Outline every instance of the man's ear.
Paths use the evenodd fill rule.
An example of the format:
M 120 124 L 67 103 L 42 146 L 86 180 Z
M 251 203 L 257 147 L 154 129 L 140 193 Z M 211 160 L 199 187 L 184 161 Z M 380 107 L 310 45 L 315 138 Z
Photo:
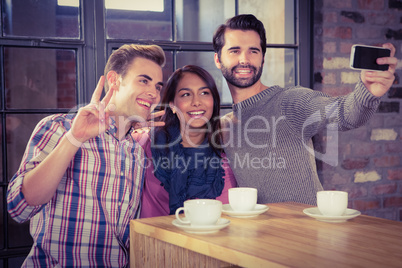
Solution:
M 214 56 L 214 60 L 215 64 L 218 69 L 221 69 L 221 65 L 218 55 L 218 53 L 215 53 Z
M 113 87 L 119 88 L 118 87 L 119 83 L 120 83 L 119 79 L 119 75 L 114 71 L 109 71 L 106 78 L 109 86 L 109 90 L 110 89 Z

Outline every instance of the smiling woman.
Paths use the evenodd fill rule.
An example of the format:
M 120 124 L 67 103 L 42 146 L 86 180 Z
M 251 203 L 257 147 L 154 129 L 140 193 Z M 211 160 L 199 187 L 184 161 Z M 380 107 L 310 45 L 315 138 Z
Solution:
M 177 86 L 174 100 L 168 103 L 171 109 L 172 109 L 173 113 L 177 115 L 180 121 L 181 129 L 181 135 L 183 139 L 183 144 L 193 147 L 197 146 L 201 143 L 205 136 L 204 131 L 199 131 L 202 129 L 206 129 L 212 116 L 214 100 L 211 91 L 206 83 L 197 75 L 193 73 L 184 73 L 181 80 Z
M 147 168 L 143 191 L 141 217 L 149 217 L 174 214 L 177 208 L 183 206 L 183 202 L 189 199 L 200 198 L 216 199 L 228 204 L 228 189 L 237 185 L 234 176 L 228 164 L 224 153 L 221 148 L 220 121 L 219 117 L 220 105 L 219 94 L 212 76 L 202 68 L 192 65 L 188 65 L 176 70 L 168 80 L 162 99 L 162 105 L 165 110 L 165 114 L 162 120 L 165 122 L 165 126 L 158 128 L 143 145 L 146 151 L 147 157 L 151 163 Z

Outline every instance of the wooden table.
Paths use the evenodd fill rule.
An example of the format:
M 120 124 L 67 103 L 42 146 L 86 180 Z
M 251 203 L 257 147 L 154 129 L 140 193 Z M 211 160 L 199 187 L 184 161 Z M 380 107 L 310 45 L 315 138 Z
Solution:
M 193 234 L 183 231 L 172 224 L 173 216 L 159 217 L 134 220 L 130 223 L 131 236 L 130 245 L 130 267 L 223 267 L 232 265 L 248 267 L 396 267 L 402 267 L 402 223 L 369 216 L 361 215 L 344 223 L 333 223 L 321 222 L 304 214 L 303 209 L 312 206 L 296 203 L 277 203 L 267 205 L 271 208 L 266 212 L 254 218 L 235 218 L 227 216 L 223 216 L 231 221 L 229 226 L 213 234 Z

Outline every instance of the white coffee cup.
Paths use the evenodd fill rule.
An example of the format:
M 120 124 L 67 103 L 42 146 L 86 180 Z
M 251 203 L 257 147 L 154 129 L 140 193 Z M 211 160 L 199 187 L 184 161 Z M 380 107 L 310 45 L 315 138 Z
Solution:
M 347 208 L 348 202 L 348 193 L 344 191 L 318 191 L 317 194 L 317 204 L 318 208 L 321 213 L 322 214 L 326 216 L 339 216 L 343 215 Z
M 228 191 L 229 203 L 231 207 L 234 211 L 250 211 L 254 209 L 257 203 L 257 189 L 255 188 L 243 187 L 237 187 L 233 188 L 230 188 Z
M 222 202 L 218 200 L 212 199 L 195 199 L 191 200 L 184 201 L 183 207 L 178 208 L 175 213 L 177 220 L 184 224 L 190 224 L 191 226 L 210 225 L 214 225 L 218 221 L 221 216 L 222 208 Z M 185 218 L 178 215 L 182 211 L 184 211 Z

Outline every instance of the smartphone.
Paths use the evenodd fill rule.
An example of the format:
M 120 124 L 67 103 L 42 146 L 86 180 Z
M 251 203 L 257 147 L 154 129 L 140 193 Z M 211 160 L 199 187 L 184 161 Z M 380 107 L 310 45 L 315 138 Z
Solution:
M 368 70 L 383 71 L 388 70 L 389 64 L 380 65 L 375 62 L 377 58 L 385 57 L 389 57 L 391 52 L 390 49 L 386 48 L 372 46 L 360 45 L 353 45 L 351 50 L 350 61 L 350 67 L 353 69 L 364 70 Z

